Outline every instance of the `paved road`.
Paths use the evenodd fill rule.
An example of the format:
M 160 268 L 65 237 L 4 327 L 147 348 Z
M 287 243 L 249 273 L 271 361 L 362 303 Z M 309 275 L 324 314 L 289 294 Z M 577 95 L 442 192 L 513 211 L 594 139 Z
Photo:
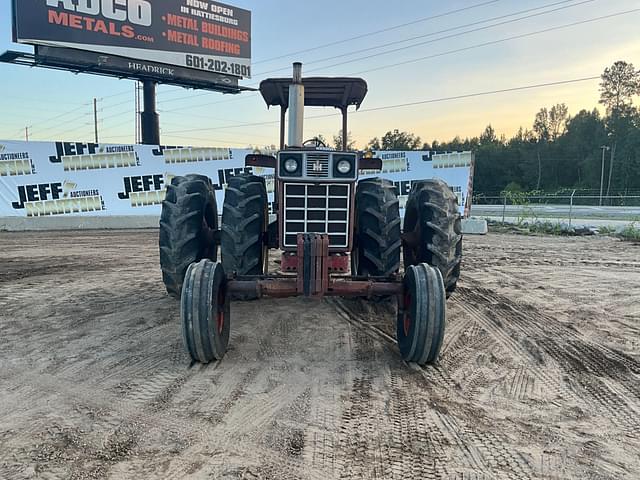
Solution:
M 569 205 L 531 205 L 527 206 L 511 205 L 507 205 L 506 208 L 502 205 L 474 205 L 472 208 L 472 215 L 478 217 L 502 217 L 503 208 L 507 217 L 528 217 L 525 219 L 534 219 L 537 217 L 540 219 L 568 219 L 570 211 Z M 640 221 L 640 207 L 616 207 L 582 206 L 573 206 L 571 213 L 571 217 L 575 219 L 588 219 L 630 221 Z

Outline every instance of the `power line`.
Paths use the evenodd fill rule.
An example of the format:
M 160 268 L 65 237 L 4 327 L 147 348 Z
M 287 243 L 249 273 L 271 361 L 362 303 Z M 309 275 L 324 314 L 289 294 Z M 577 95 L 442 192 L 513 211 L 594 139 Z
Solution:
M 124 134 L 126 135 L 117 135 L 107 136 L 102 139 L 103 141 L 106 140 L 120 139 L 123 138 L 130 139 L 131 137 L 131 135 L 130 135 Z
M 103 107 L 103 110 L 107 110 L 119 106 L 133 103 L 130 99 L 125 101 Z M 128 93 L 130 93 L 129 91 Z
M 630 10 L 584 20 L 536 31 L 509 37 L 497 40 L 469 46 L 423 57 L 418 58 L 365 70 L 354 73 L 353 75 L 357 75 L 399 66 L 418 62 L 443 56 L 501 43 L 513 40 L 525 38 L 540 34 L 563 29 L 607 19 L 638 12 L 640 8 Z M 345 62 L 323 67 L 324 68 L 331 68 L 335 66 L 341 65 Z
M 419 23 L 429 20 L 440 18 L 491 4 L 497 3 L 502 0 L 491 0 L 469 6 L 453 10 L 436 15 L 426 17 L 383 29 L 365 33 L 360 35 L 325 44 L 299 51 L 264 60 L 253 62 L 254 65 L 271 61 L 306 52 L 313 51 L 363 38 L 394 30 Z M 166 102 L 184 99 L 188 99 L 200 96 L 210 95 L 215 92 L 206 92 L 198 95 L 178 97 L 164 101 Z M 219 104 L 224 102 L 215 102 Z M 284 68 L 278 70 L 284 70 Z
M 69 122 L 65 122 L 65 125 L 56 127 L 50 127 L 46 129 L 38 131 L 36 130 L 33 136 L 43 137 L 43 133 L 48 132 L 45 137 L 55 138 L 61 135 L 69 134 L 69 132 L 82 131 L 86 129 L 89 123 L 85 122 L 80 125 L 76 124 L 72 129 Z M 81 120 L 79 117 L 76 121 Z
M 203 92 L 203 93 L 192 95 L 178 97 L 165 100 L 163 100 L 160 102 L 164 104 L 172 102 L 186 99 L 190 99 L 214 94 L 218 92 Z M 251 98 L 251 94 L 245 95 L 230 99 L 218 101 L 218 102 L 211 103 L 208 105 L 212 105 L 222 103 L 228 103 L 246 99 L 247 98 Z
M 213 142 L 217 142 L 227 144 L 231 144 L 238 145 L 247 146 L 252 142 L 241 142 L 222 139 L 201 138 L 195 137 L 181 136 L 173 135 L 167 132 L 164 132 L 164 137 L 175 138 L 185 140 L 206 141 Z
M 354 75 L 370 72 L 425 60 L 460 52 L 506 42 L 511 40 L 525 38 L 531 36 L 584 24 L 628 14 L 634 13 L 640 10 L 640 8 L 597 17 L 590 19 L 574 22 L 567 24 L 505 38 L 497 40 L 469 46 L 419 58 L 393 64 L 378 67 L 355 73 Z M 279 123 L 277 120 L 273 122 L 264 122 L 244 124 L 230 125 L 215 128 L 217 129 L 268 125 Z M 328 68 L 350 62 L 341 62 L 341 63 L 329 66 L 323 68 Z M 191 130 L 178 132 L 178 133 L 196 131 L 197 130 Z M 210 128 L 199 129 L 203 131 L 210 130 Z M 594 0 L 587 0 L 580 3 L 586 3 Z M 213 104 L 226 102 L 214 102 Z M 323 115 L 327 117 L 333 115 Z M 320 118 L 317 116 L 310 118 Z M 372 111 L 370 110 L 361 110 L 364 111 Z M 242 98 L 250 98 L 246 96 Z M 529 88 L 536 88 L 535 86 Z
M 106 121 L 106 120 L 122 116 L 123 115 L 128 115 L 131 113 L 131 109 L 126 109 L 128 110 L 121 111 L 111 115 L 104 117 L 102 117 L 101 121 Z
M 32 126 L 39 125 L 53 121 L 61 118 L 70 114 L 74 113 L 87 107 L 90 104 L 84 104 L 81 106 L 63 113 L 53 117 L 45 119 L 39 122 L 34 123 Z
M 184 126 L 184 123 L 178 124 L 179 123 L 169 122 L 163 121 L 163 126 L 171 128 L 172 127 L 180 127 Z M 270 139 L 273 137 L 269 136 L 263 135 L 258 135 L 254 133 L 252 133 L 252 138 L 261 138 Z M 228 135 L 245 135 L 244 133 L 238 132 L 228 132 Z M 237 125 L 240 123 L 234 123 Z M 215 129 L 215 126 L 211 128 Z
M 104 99 L 111 98 L 128 94 L 130 94 L 130 90 L 126 90 L 128 91 L 124 91 L 117 93 L 105 96 L 102 96 L 101 99 Z
M 208 106 L 213 105 L 221 103 L 226 103 L 253 98 L 255 95 L 245 95 L 245 96 L 217 102 L 208 103 L 202 104 Z M 132 113 L 128 110 L 124 111 L 120 111 L 116 113 L 102 118 L 101 120 L 106 120 L 121 116 L 127 114 Z M 167 110 L 159 109 L 159 113 L 164 114 L 169 114 L 182 111 L 183 107 Z M 104 110 L 125 104 L 131 103 L 128 101 L 101 108 Z M 205 118 L 211 118 L 203 115 L 197 115 L 189 113 L 190 116 L 195 116 Z M 178 99 L 171 99 L 160 103 L 167 103 Z M 198 105 L 194 107 L 188 107 L 191 109 L 201 107 Z
M 497 3 L 502 0 L 492 0 L 453 10 L 439 14 L 425 17 L 412 21 L 378 30 L 366 33 L 340 40 L 301 50 L 292 52 L 253 63 L 255 64 L 264 63 L 285 58 L 290 56 L 317 50 L 336 45 L 383 33 L 430 20 L 436 19 L 488 5 Z
M 495 90 L 447 97 L 419 101 L 385 106 L 381 107 L 374 107 L 362 109 L 353 113 L 360 113 L 392 109 L 426 104 L 437 103 L 456 100 L 484 96 L 541 88 L 553 86 L 557 86 L 583 82 L 601 79 L 600 75 L 568 80 L 552 82 L 516 87 Z
M 315 64 L 364 52 L 378 49 L 440 34 L 468 27 L 506 18 L 571 2 L 575 0 L 564 0 L 562 1 L 523 10 L 512 13 L 486 19 L 433 32 L 366 48 L 324 58 L 304 63 L 306 65 Z M 396 52 L 465 35 L 493 28 L 552 13 L 562 10 L 593 2 L 598 0 L 584 0 L 579 2 L 549 10 L 528 15 L 518 18 L 501 22 L 448 35 L 431 40 L 417 43 L 363 57 L 358 58 L 332 65 L 327 68 L 350 63 Z M 260 73 L 256 76 L 264 75 L 285 70 L 290 67 L 285 67 Z
M 597 21 L 636 12 L 640 9 L 636 9 L 598 17 L 591 19 L 585 20 L 537 31 L 505 38 L 497 40 L 469 46 L 435 54 L 389 65 L 385 65 L 378 67 L 350 74 L 348 75 L 357 75 L 383 69 L 395 67 L 401 65 L 407 64 L 461 52 L 492 45 L 506 42 L 511 40 L 523 38 L 539 34 Z M 201 106 L 218 104 L 223 102 L 204 103 Z M 350 62 L 342 62 L 338 64 L 323 68 L 328 68 L 345 63 L 352 63 Z M 250 98 L 252 97 L 246 96 L 242 98 Z M 248 125 L 252 126 L 253 124 Z
M 437 103 L 475 97 L 485 96 L 511 92 L 521 91 L 534 89 L 583 82 L 600 79 L 600 75 L 574 79 L 528 85 L 468 94 L 430 99 L 407 103 L 368 108 L 359 110 L 353 113 L 360 113 L 399 108 L 432 103 Z M 165 132 L 165 134 L 178 133 L 187 133 L 197 131 L 207 131 L 233 128 L 261 126 L 265 125 L 278 124 L 280 121 L 271 121 L 267 122 L 247 123 L 242 125 L 224 126 L 225 127 L 193 129 L 170 132 Z M 327 114 L 305 117 L 306 120 L 338 116 L 338 113 Z
M 58 134 L 58 132 L 68 130 L 70 127 L 70 125 L 78 125 L 78 122 L 85 122 L 83 125 L 86 125 L 86 119 L 91 113 L 87 112 L 79 117 L 76 117 L 70 120 L 65 120 L 62 125 L 58 124 L 41 129 L 35 129 L 35 135 L 40 136 L 45 132 L 49 132 L 53 130 L 56 133 L 54 134 L 49 133 L 48 135 L 52 136 Z

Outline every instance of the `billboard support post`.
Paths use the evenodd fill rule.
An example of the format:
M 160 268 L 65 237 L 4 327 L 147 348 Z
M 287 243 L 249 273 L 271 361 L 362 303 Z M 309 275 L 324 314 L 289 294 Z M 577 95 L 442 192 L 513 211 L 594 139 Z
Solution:
M 141 114 L 142 124 L 142 144 L 151 145 L 160 145 L 160 137 L 159 116 L 156 110 L 156 83 L 152 81 L 146 80 L 143 83 L 143 100 L 144 110 Z

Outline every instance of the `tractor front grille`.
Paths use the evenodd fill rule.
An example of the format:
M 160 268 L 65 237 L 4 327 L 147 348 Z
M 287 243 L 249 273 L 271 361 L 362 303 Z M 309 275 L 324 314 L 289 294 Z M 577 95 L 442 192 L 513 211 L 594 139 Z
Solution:
M 329 235 L 330 248 L 345 248 L 349 246 L 350 198 L 350 184 L 314 184 L 292 183 L 284 185 L 284 247 L 297 247 L 297 233 L 318 233 Z
M 313 178 L 329 178 L 329 160 L 330 156 L 329 153 L 308 153 L 306 156 L 306 176 Z

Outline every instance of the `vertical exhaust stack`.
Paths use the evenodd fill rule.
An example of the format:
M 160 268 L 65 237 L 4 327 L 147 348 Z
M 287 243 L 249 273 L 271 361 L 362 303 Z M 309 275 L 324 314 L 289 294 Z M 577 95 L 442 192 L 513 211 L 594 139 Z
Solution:
M 297 62 L 293 64 L 293 74 L 292 83 L 289 88 L 289 120 L 288 143 L 288 147 L 302 147 L 303 141 L 304 105 L 304 97 L 305 99 L 304 86 L 302 83 L 302 63 Z

